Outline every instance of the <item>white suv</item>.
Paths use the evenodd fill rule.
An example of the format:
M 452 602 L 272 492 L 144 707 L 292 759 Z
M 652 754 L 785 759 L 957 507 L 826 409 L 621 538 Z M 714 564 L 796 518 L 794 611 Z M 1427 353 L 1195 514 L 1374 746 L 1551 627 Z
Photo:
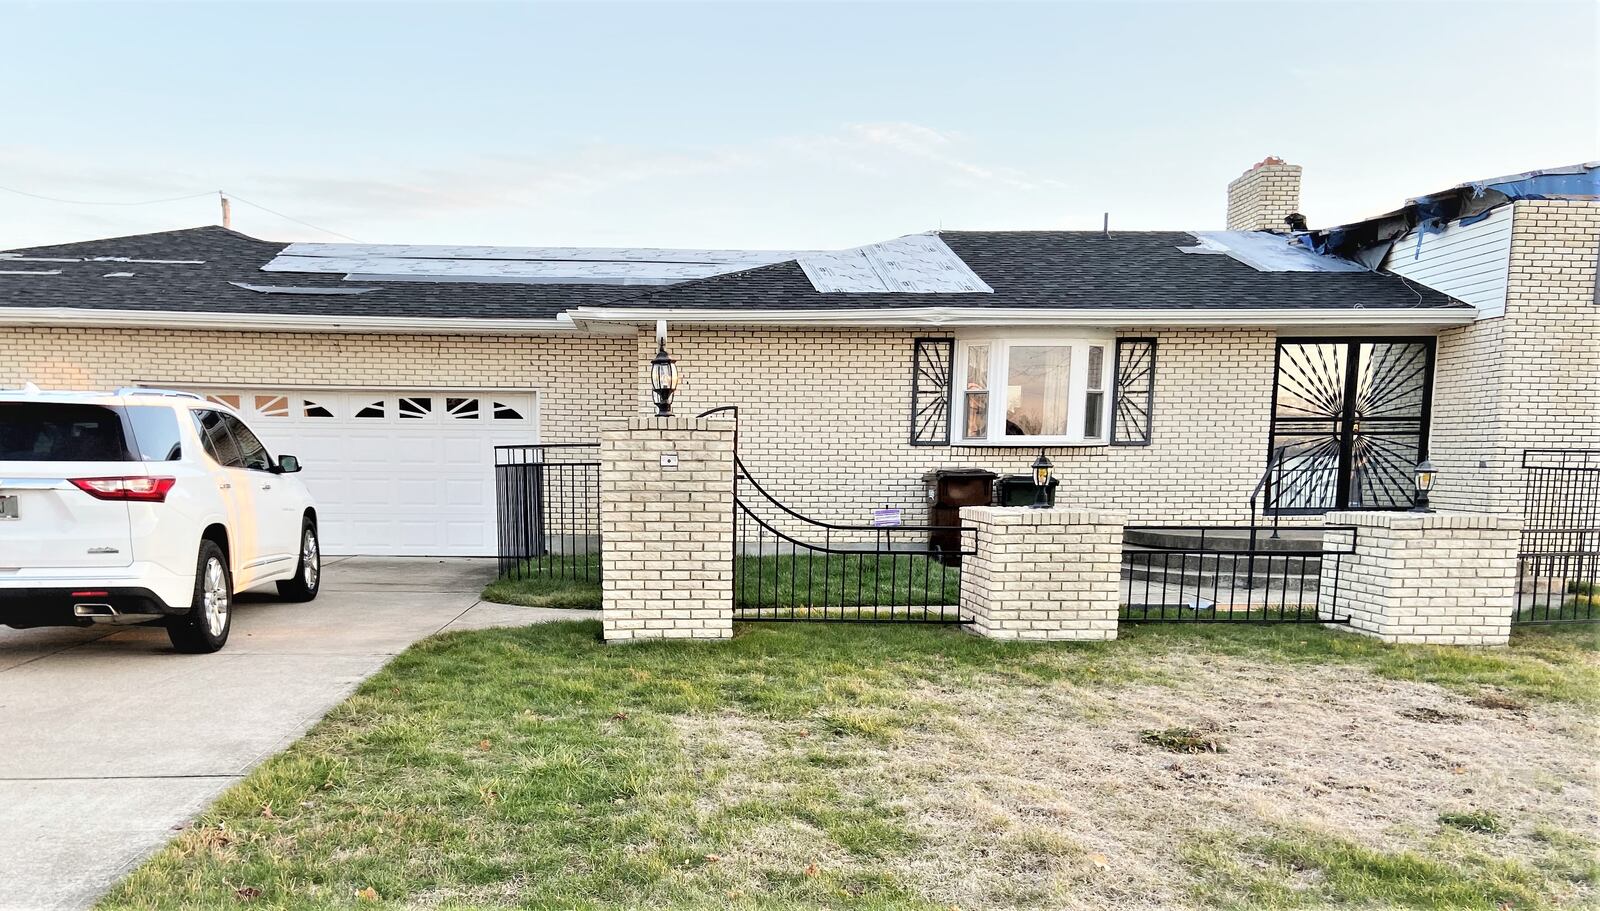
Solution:
M 21 390 L 0 390 L 0 621 L 12 627 L 162 622 L 179 652 L 215 652 L 225 644 L 231 626 L 233 593 L 274 581 L 283 598 L 306 602 L 316 596 L 321 575 L 315 504 L 295 473 L 301 469 L 294 456 L 273 456 L 231 409 L 189 393 L 133 388 L 110 393 L 42 392 L 31 385 Z

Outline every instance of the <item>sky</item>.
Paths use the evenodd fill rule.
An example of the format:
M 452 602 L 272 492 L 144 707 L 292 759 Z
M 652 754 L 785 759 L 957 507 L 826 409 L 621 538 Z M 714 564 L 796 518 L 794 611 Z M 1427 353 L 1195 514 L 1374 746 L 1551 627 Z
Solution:
M 1406 198 L 1472 180 L 1600 158 L 1600 19 L 1595 2 L 1355 2 L 709 3 L 87 3 L 0 1 L 0 84 L 8 88 L 0 140 L 0 249 L 220 223 L 217 189 L 235 196 L 233 227 L 264 239 L 391 243 L 696 246 L 789 249 L 838 248 L 930 229 L 1097 229 L 1108 211 L 1112 230 L 1222 228 L 1227 182 L 1269 154 L 1303 166 L 1302 210 L 1315 228 L 1395 209 Z M 11 191 L 97 204 L 44 201 Z

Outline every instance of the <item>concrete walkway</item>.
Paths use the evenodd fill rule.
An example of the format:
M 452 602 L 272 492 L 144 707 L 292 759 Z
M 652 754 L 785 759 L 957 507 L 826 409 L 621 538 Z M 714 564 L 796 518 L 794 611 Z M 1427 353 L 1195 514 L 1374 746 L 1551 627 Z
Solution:
M 229 644 L 215 655 L 193 656 L 172 652 L 163 629 L 0 629 L 0 910 L 21 911 L 87 908 L 99 895 L 256 764 L 290 744 L 370 675 L 415 641 L 445 629 L 471 629 L 597 616 L 598 612 L 540 610 L 482 603 L 477 595 L 493 574 L 493 560 L 366 558 L 329 559 L 320 598 L 308 604 L 286 604 L 265 593 L 240 595 Z

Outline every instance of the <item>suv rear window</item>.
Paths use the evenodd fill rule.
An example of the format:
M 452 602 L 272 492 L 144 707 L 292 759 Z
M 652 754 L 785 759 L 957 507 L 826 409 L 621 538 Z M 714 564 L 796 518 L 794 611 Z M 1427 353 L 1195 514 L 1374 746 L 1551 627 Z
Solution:
M 132 457 L 125 436 L 121 418 L 114 408 L 95 405 L 58 403 L 0 402 L 0 461 L 130 461 Z

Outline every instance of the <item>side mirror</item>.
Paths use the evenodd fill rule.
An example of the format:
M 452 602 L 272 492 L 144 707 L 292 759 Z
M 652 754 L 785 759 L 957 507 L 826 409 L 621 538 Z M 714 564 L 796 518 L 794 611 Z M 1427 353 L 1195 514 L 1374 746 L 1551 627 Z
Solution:
M 277 473 L 295 473 L 301 471 L 301 466 L 297 458 L 292 455 L 280 455 L 278 458 L 277 469 Z

